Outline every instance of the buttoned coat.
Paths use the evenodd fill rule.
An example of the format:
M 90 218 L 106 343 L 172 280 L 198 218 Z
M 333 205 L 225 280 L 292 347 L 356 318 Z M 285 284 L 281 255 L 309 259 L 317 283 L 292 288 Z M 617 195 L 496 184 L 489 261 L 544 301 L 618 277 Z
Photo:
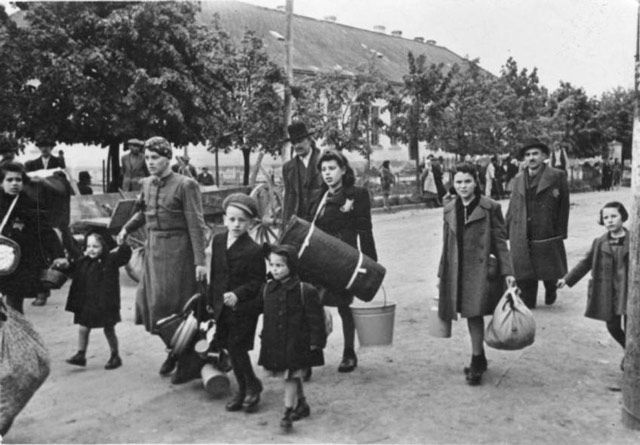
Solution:
M 525 177 L 526 170 L 516 175 L 508 209 L 506 216 L 507 228 L 511 251 L 515 278 L 520 279 L 555 280 L 565 275 L 567 271 L 566 255 L 563 240 L 567 238 L 569 211 L 569 193 L 566 172 L 545 165 L 542 171 L 535 197 L 534 210 L 531 215 L 527 215 L 527 203 Z
M 595 239 L 589 251 L 581 260 L 565 277 L 566 284 L 571 287 L 575 284 L 591 270 L 592 278 L 589 283 L 586 310 L 584 315 L 589 318 L 605 321 L 611 321 L 616 314 L 613 303 L 614 293 L 613 280 L 621 274 L 626 277 L 629 265 L 629 234 L 625 228 L 626 236 L 622 247 L 624 263 L 618 265 L 614 271 L 613 253 L 607 233 Z M 627 288 L 623 290 L 624 299 L 619 304 L 622 314 L 626 314 Z M 628 280 L 621 280 L 626 284 Z
M 143 154 L 136 156 L 132 156 L 132 154 L 128 153 L 121 158 L 122 170 L 122 189 L 125 191 L 136 191 L 140 190 L 142 186 L 140 182 L 141 179 L 149 176 L 149 174 Z
M 215 235 L 212 241 L 212 255 L 210 275 L 211 284 L 209 294 L 209 304 L 213 307 L 215 320 L 217 321 L 216 340 L 221 347 L 234 347 L 248 350 L 252 350 L 257 324 L 258 316 L 255 312 L 255 305 L 258 298 L 260 289 L 265 280 L 265 262 L 262 250 L 258 244 L 254 242 L 247 233 L 241 235 L 227 250 L 228 231 L 220 234 Z M 234 309 L 224 305 L 223 295 L 227 292 L 232 292 L 236 294 L 238 301 Z
M 317 167 L 317 164 L 320 157 L 320 151 L 314 148 L 311 153 L 309 163 L 307 167 L 308 173 L 305 190 L 299 190 L 301 170 L 297 156 L 283 164 L 283 178 L 285 190 L 284 196 L 283 215 L 283 220 L 285 223 L 294 215 L 304 219 L 309 219 L 309 212 L 299 208 L 300 197 L 306 195 L 309 203 L 313 202 L 321 191 L 323 183 L 322 177 Z
M 260 295 L 260 307 L 264 315 L 261 339 L 262 344 L 258 364 L 264 367 L 268 370 L 277 372 L 289 369 L 300 369 L 324 364 L 322 349 L 326 344 L 326 337 L 323 310 L 316 288 L 308 283 L 301 283 L 297 277 L 293 277 L 284 283 L 273 280 L 267 283 Z M 319 348 L 311 352 L 311 346 Z
M 502 286 L 497 276 L 493 285 L 489 279 L 489 266 L 491 254 L 497 259 L 497 275 L 501 276 L 512 275 L 511 259 L 507 245 L 505 226 L 500 204 L 485 196 L 480 196 L 478 204 L 469 217 L 464 228 L 462 252 L 462 267 L 463 277 L 459 276 L 459 254 L 457 233 L 460 229 L 457 224 L 456 205 L 457 197 L 444 206 L 443 246 L 438 275 L 440 279 L 439 292 L 439 317 L 443 320 L 457 319 L 457 313 L 461 313 L 462 317 L 471 317 L 491 314 L 500 296 Z M 459 291 L 465 296 L 465 308 L 459 308 Z

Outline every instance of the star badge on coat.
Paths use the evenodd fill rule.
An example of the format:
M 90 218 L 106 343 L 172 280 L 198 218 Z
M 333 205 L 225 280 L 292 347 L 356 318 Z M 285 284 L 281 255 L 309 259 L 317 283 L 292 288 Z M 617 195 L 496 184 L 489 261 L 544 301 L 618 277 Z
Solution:
M 23 222 L 19 221 L 14 221 L 12 225 L 12 229 L 14 230 L 18 230 L 21 232 L 22 232 L 25 226 L 25 224 Z
M 558 190 L 557 188 L 552 190 L 552 195 L 555 197 L 553 198 L 558 198 L 560 194 L 559 189 Z

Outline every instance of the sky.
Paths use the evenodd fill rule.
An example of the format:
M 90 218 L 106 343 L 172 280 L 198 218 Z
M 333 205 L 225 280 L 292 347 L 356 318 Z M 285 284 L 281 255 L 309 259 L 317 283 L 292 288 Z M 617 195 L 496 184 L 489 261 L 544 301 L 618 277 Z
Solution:
M 509 57 L 513 57 L 520 68 L 537 69 L 540 82 L 551 91 L 557 89 L 561 80 L 583 88 L 589 96 L 598 96 L 619 86 L 629 88 L 633 86 L 637 28 L 638 4 L 636 0 L 294 0 L 294 13 L 320 19 L 328 15 L 336 15 L 338 23 L 371 30 L 376 25 L 385 25 L 387 34 L 394 30 L 403 30 L 403 37 L 412 38 L 418 36 L 430 39 L 460 55 L 480 59 L 480 66 L 498 75 L 501 68 Z M 285 4 L 285 0 L 243 0 L 244 2 L 274 8 Z

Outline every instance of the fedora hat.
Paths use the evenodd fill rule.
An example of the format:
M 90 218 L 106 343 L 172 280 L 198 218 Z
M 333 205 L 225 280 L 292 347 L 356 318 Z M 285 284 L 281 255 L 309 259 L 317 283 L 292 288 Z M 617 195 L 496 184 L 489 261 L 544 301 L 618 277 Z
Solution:
M 305 138 L 314 134 L 314 132 L 309 132 L 306 127 L 306 125 L 302 122 L 295 122 L 288 126 L 288 130 L 289 138 L 284 140 L 287 141 L 293 142 L 297 142 L 302 140 Z
M 536 138 L 532 138 L 525 140 L 520 151 L 520 157 L 524 157 L 525 152 L 529 149 L 538 148 L 543 151 L 547 155 L 549 155 L 550 151 L 549 147 L 543 142 Z

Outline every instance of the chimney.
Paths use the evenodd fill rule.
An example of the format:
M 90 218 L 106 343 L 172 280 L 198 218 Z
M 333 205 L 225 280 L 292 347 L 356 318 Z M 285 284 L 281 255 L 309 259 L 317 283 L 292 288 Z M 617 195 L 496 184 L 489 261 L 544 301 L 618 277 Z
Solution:
M 399 37 L 401 37 L 403 33 L 402 30 L 393 30 L 392 32 L 391 30 L 391 35 Z
M 426 43 L 430 45 L 436 45 L 436 41 L 434 40 L 427 40 Z
M 329 22 L 335 23 L 337 20 L 337 16 L 333 15 L 326 15 L 328 16 L 324 16 L 323 20 Z
M 414 41 L 422 43 L 424 43 L 424 37 L 414 37 Z
M 373 28 L 375 32 L 385 33 L 386 29 L 386 27 L 382 25 L 375 25 Z

